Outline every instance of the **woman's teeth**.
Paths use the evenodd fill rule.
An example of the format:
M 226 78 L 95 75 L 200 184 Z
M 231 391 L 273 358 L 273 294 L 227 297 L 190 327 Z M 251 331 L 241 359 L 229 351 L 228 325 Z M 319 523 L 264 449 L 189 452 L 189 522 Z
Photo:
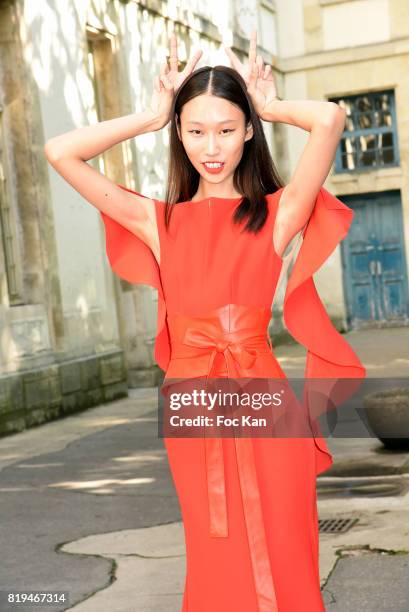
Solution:
M 224 164 L 222 163 L 209 163 L 205 162 L 204 165 L 210 168 L 217 168 L 222 166 Z

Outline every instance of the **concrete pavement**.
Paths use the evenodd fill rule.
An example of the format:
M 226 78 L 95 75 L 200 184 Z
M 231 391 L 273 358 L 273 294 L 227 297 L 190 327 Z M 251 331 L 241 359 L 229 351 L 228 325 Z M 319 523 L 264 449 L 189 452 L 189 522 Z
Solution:
M 157 391 L 153 389 L 131 390 L 129 398 L 89 410 L 0 440 L 0 496 L 2 559 L 0 570 L 0 589 L 69 591 L 70 603 L 43 609 L 60 610 L 127 612 L 177 612 L 181 607 L 185 567 L 183 526 L 162 440 L 157 437 Z M 386 452 L 376 439 L 331 439 L 327 442 L 334 455 L 335 466 L 318 478 L 318 509 L 320 518 L 358 518 L 357 522 L 345 533 L 320 534 L 320 573 L 326 610 L 332 611 L 407 611 L 409 607 L 408 581 L 409 573 L 409 453 Z M 409 371 L 409 329 L 390 329 L 349 333 L 348 338 L 367 367 L 369 376 L 405 376 Z M 297 376 L 302 374 L 304 349 L 297 345 L 281 345 L 274 350 L 288 376 Z M 2 603 L 1 611 L 17 610 Z M 37 608 L 25 606 L 17 608 L 24 611 Z

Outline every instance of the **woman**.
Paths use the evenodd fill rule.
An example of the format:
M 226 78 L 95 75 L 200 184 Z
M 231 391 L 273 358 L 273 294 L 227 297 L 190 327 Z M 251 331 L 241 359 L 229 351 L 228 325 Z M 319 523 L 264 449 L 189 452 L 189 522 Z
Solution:
M 176 37 L 170 39 L 170 67 L 164 64 L 155 80 L 151 105 L 146 111 L 75 130 L 49 140 L 44 148 L 49 162 L 78 192 L 100 211 L 105 225 L 109 261 L 117 274 L 132 283 L 147 283 L 158 290 L 158 322 L 154 357 L 165 373 L 165 384 L 174 379 L 223 378 L 286 378 L 273 353 L 267 330 L 275 291 L 288 262 L 283 253 L 292 239 L 302 231 L 303 240 L 288 282 L 284 302 L 284 320 L 291 334 L 307 348 L 306 376 L 363 378 L 365 370 L 352 349 L 332 325 L 316 292 L 312 276 L 348 232 L 353 212 L 321 186 L 327 177 L 344 124 L 345 112 L 334 103 L 310 101 L 290 102 L 278 100 L 273 76 L 256 51 L 256 31 L 252 32 L 248 62 L 244 66 L 230 49 L 226 49 L 233 66 L 194 69 L 202 51 L 196 52 L 179 74 Z M 316 612 L 324 610 L 319 581 L 316 475 L 331 467 L 332 459 L 324 440 L 317 437 L 208 437 L 164 438 L 169 462 L 179 500 L 185 529 L 187 570 L 182 612 Z M 165 202 L 149 198 L 112 182 L 85 162 L 131 136 L 164 128 L 170 120 L 170 164 Z M 311 134 L 289 184 L 282 187 L 270 156 L 260 120 L 293 123 Z

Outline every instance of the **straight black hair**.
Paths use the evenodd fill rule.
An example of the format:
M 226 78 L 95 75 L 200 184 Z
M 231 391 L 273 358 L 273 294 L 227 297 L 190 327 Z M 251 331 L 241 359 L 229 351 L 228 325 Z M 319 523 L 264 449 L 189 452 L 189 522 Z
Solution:
M 251 123 L 253 127 L 253 136 L 244 143 L 243 154 L 233 176 L 234 187 L 243 197 L 239 206 L 235 209 L 234 222 L 240 223 L 248 219 L 244 230 L 256 233 L 263 227 L 268 215 L 268 208 L 265 195 L 276 191 L 284 185 L 278 174 L 268 148 L 261 121 L 248 94 L 245 81 L 237 71 L 227 66 L 219 65 L 214 67 L 206 66 L 193 71 L 184 81 L 174 97 L 171 115 L 168 176 L 165 200 L 165 227 L 169 226 L 172 210 L 176 203 L 189 201 L 198 190 L 200 175 L 191 163 L 177 132 L 177 123 L 180 128 L 180 116 L 183 106 L 198 95 L 209 94 L 223 98 L 238 106 L 244 112 L 246 125 Z

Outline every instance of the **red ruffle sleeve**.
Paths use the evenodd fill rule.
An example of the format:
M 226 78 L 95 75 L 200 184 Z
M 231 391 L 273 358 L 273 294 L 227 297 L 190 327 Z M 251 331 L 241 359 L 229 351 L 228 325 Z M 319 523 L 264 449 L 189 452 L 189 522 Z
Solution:
M 158 293 L 157 326 L 154 350 L 154 357 L 156 362 L 162 370 L 166 371 L 170 358 L 170 344 L 169 333 L 166 321 L 166 307 L 160 273 L 160 267 L 151 249 L 138 237 L 106 214 L 100 211 L 105 228 L 106 248 L 108 260 L 113 270 L 118 276 L 132 284 L 143 284 L 148 285 L 156 289 Z M 122 189 L 143 197 L 144 195 L 118 184 Z M 157 215 L 161 203 L 154 199 Z
M 324 410 L 331 409 L 346 400 L 360 386 L 361 382 L 353 379 L 363 379 L 366 375 L 366 370 L 355 352 L 345 338 L 337 330 L 331 321 L 317 292 L 312 275 L 318 270 L 340 242 L 347 235 L 355 212 L 322 187 L 319 192 L 312 213 L 303 233 L 303 239 L 288 280 L 283 305 L 283 317 L 285 325 L 293 337 L 307 349 L 305 372 L 304 405 L 314 422 L 315 430 L 320 431 L 316 419 Z M 324 454 L 320 456 L 318 473 L 328 468 L 333 463 L 324 438 L 315 437 L 319 449 Z M 327 385 L 323 379 L 331 379 Z

